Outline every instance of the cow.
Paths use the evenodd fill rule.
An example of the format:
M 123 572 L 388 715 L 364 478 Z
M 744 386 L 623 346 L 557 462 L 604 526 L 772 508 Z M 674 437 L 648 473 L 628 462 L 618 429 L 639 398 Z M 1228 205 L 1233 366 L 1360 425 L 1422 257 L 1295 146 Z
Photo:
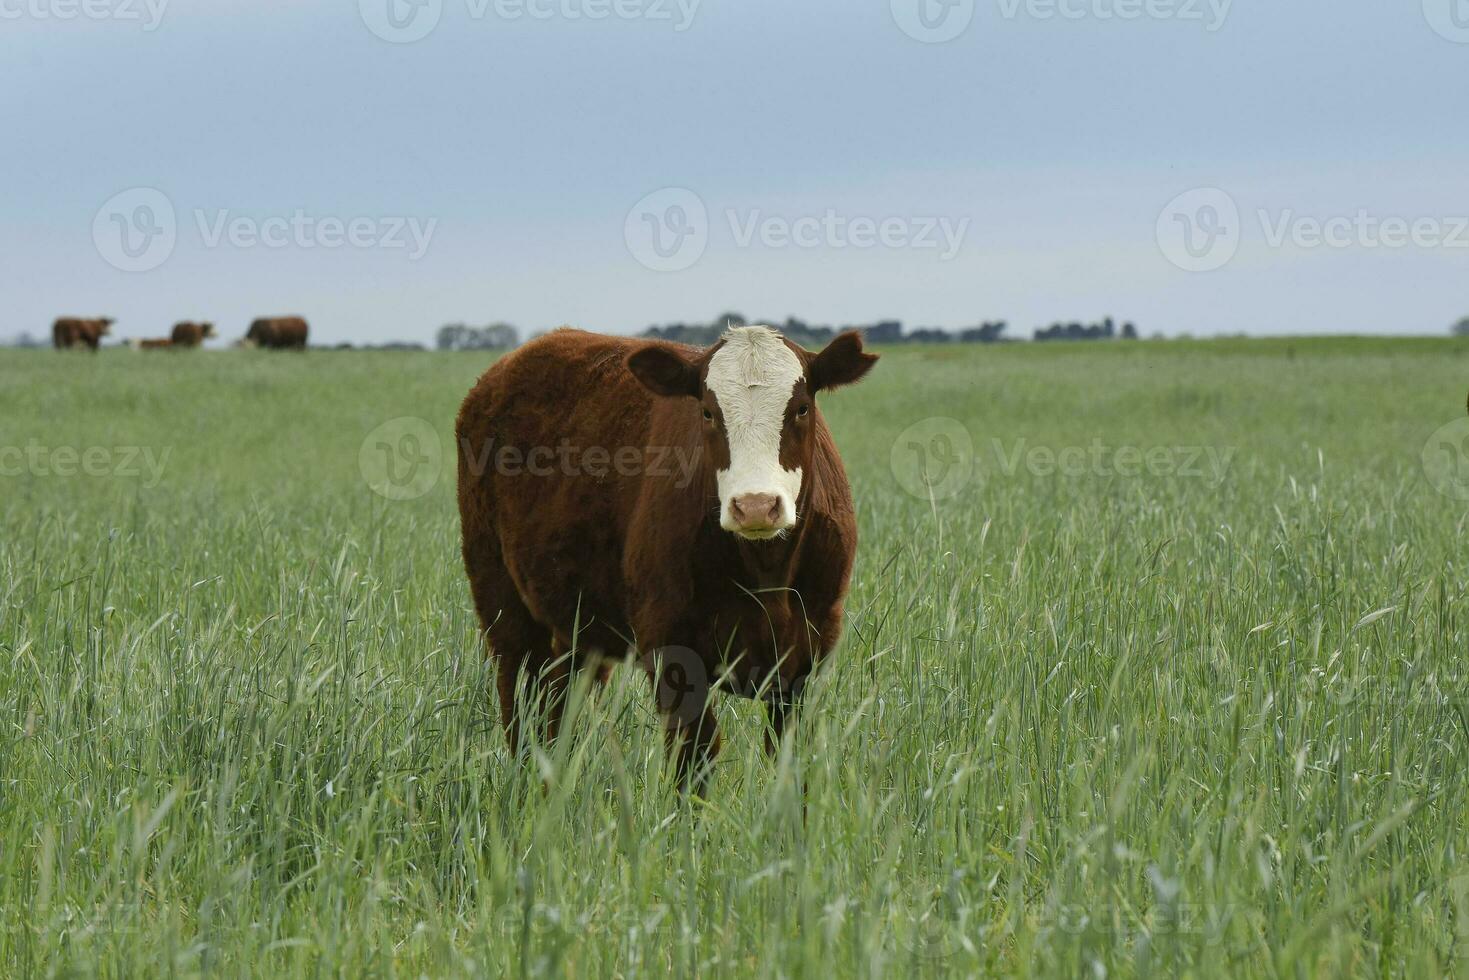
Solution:
M 194 348 L 200 346 L 208 339 L 212 339 L 216 336 L 213 324 L 209 322 L 196 322 L 185 321 L 177 324 L 173 327 L 170 338 L 172 346 L 180 348 Z
M 512 753 L 523 744 L 521 706 L 538 713 L 546 742 L 557 737 L 569 681 L 582 668 L 605 682 L 610 660 L 636 655 L 652 683 L 681 792 L 703 793 L 720 743 L 709 698 L 718 689 L 764 701 L 767 714 L 766 749 L 777 749 L 809 673 L 837 644 L 857 540 L 853 502 L 842 462 L 814 396 L 860 380 L 877 360 L 854 331 L 840 335 L 818 354 L 804 350 L 766 326 L 733 327 L 708 350 L 562 329 L 532 341 L 490 366 L 464 399 L 456 424 L 462 555 L 488 652 L 495 662 L 501 718 Z
M 111 318 L 99 318 L 91 319 L 63 317 L 55 321 L 53 327 L 53 341 L 56 349 L 66 349 L 85 346 L 96 352 L 100 344 L 101 338 L 109 333 L 111 326 L 115 321 Z
M 177 346 L 174 340 L 167 338 L 148 339 L 134 338 L 127 341 L 128 347 L 134 351 L 143 351 L 165 349 L 171 349 Z
M 296 316 L 260 318 L 253 321 L 242 343 L 243 346 L 271 349 L 305 349 L 307 345 L 308 325 L 303 318 Z

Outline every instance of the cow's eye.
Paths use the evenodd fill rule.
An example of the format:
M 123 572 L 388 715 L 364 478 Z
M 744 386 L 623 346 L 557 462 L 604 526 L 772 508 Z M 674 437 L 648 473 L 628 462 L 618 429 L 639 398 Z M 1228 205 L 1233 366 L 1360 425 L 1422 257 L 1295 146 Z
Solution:
M 703 417 L 705 421 L 709 422 L 713 422 L 713 415 L 711 411 L 706 408 L 703 411 Z
M 798 417 L 806 417 L 809 412 L 809 405 L 804 404 L 799 407 L 798 413 Z

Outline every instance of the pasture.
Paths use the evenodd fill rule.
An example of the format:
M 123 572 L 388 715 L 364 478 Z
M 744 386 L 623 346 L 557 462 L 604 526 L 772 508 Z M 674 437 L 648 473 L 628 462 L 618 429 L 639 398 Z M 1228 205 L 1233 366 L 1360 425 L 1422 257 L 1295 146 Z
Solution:
M 0 975 L 733 976 L 1100 975 L 1444 975 L 1469 963 L 1469 505 L 1433 488 L 1419 460 L 1430 433 L 1464 414 L 1469 342 L 1396 340 L 1285 340 L 893 348 L 861 386 L 821 396 L 852 481 L 862 536 L 843 643 L 811 689 L 795 740 L 768 760 L 757 705 L 725 698 L 717 706 L 727 741 L 705 801 L 675 794 L 646 680 L 631 668 L 575 704 L 564 737 L 525 766 L 507 755 L 460 560 L 452 437 L 457 405 L 489 359 L 477 354 L 199 352 L 181 356 L 0 351 Z M 943 500 L 912 493 L 920 454 Z M 411 492 L 374 493 L 373 471 Z

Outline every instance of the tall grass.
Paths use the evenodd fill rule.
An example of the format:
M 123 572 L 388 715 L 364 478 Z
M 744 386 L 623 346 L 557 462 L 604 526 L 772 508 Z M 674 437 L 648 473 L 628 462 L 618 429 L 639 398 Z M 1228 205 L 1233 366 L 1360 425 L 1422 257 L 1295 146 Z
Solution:
M 5 975 L 979 975 L 1443 975 L 1469 963 L 1469 740 L 1466 506 L 1430 487 L 1417 462 L 1426 437 L 1463 410 L 1469 345 L 1296 341 L 893 350 L 863 385 L 823 399 L 853 481 L 863 536 L 844 643 L 810 692 L 797 735 L 774 761 L 763 755 L 760 712 L 746 701 L 720 703 L 726 742 L 707 801 L 684 802 L 674 792 L 645 680 L 624 668 L 606 691 L 578 691 L 566 736 L 524 766 L 507 756 L 459 560 L 451 443 L 454 410 L 484 361 L 476 356 L 392 354 L 0 355 L 0 446 L 109 450 L 107 474 L 63 476 L 30 465 L 0 478 L 0 970 Z M 395 416 L 422 416 L 440 432 L 442 478 L 425 497 L 392 503 L 370 492 L 357 464 L 363 437 Z M 889 465 L 900 431 L 934 415 L 957 419 L 973 442 L 972 477 L 952 499 L 924 500 L 905 491 Z M 1222 474 L 1051 472 L 1026 453 L 1102 444 L 1182 458 L 1194 446 L 1229 455 Z M 124 447 L 149 447 L 164 463 L 158 481 L 117 472 Z

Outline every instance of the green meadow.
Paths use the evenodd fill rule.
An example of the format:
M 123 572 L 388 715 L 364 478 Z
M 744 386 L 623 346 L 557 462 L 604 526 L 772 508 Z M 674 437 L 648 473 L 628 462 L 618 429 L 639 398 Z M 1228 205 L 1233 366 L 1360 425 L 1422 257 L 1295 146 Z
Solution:
M 646 679 L 629 665 L 603 690 L 578 690 L 563 738 L 518 760 L 507 752 L 459 556 L 452 419 L 486 355 L 373 352 L 0 352 L 0 976 L 976 976 L 1440 976 L 1469 970 L 1469 341 L 1274 340 L 911 347 L 888 350 L 868 381 L 821 398 L 853 483 L 862 536 L 843 642 L 811 687 L 797 731 L 769 758 L 758 705 L 727 698 L 717 706 L 726 740 L 706 799 L 676 794 Z

